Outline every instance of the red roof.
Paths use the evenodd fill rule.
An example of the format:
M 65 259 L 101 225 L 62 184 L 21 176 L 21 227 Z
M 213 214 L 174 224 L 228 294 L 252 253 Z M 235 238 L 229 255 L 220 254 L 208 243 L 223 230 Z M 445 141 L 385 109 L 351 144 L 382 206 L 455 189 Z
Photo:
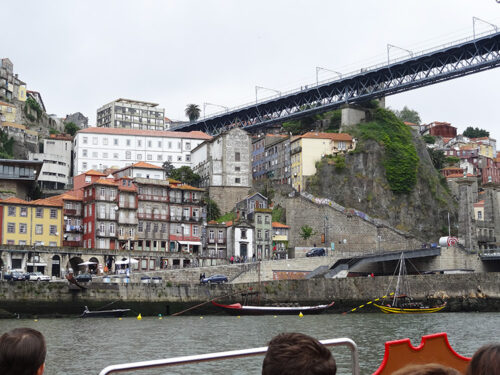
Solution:
M 474 207 L 484 207 L 484 205 L 485 201 L 483 200 L 482 200 L 478 202 L 473 204 Z
M 464 177 L 462 173 L 461 175 L 460 173 L 458 174 L 451 174 L 446 177 L 447 178 L 462 178 Z M 468 177 L 476 177 L 476 176 L 469 173 L 465 176 Z
M 139 162 L 138 162 L 132 165 L 131 167 L 141 168 L 154 169 L 161 169 L 163 168 L 146 162 L 141 162 L 143 161 Z M 126 168 L 128 168 L 127 166 Z
M 116 182 L 113 180 L 101 178 L 94 182 L 94 184 L 110 185 L 117 186 L 117 182 Z
M 88 170 L 88 171 L 83 173 L 83 174 L 93 176 L 91 175 L 96 176 L 106 176 L 105 174 L 94 170 Z
M 203 132 L 199 131 L 182 132 L 174 131 L 167 131 L 145 130 L 135 129 L 117 128 L 95 127 L 91 127 L 84 129 L 80 130 L 76 133 L 88 133 L 101 134 L 124 135 L 136 135 L 143 136 L 160 137 L 183 138 L 199 139 L 208 140 L 212 139 L 212 137 Z
M 16 197 L 9 197 L 9 198 L 2 200 L 0 200 L 1 203 L 5 203 L 22 204 L 26 204 L 30 203 L 26 201 L 18 198 Z
M 291 227 L 284 224 L 277 222 L 272 222 L 272 227 L 275 228 L 289 228 Z

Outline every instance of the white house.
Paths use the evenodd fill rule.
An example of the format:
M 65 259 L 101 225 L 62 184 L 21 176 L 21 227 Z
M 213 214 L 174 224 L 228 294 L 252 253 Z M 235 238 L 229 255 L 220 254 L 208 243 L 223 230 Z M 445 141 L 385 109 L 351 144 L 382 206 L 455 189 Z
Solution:
M 254 252 L 253 246 L 254 240 L 254 227 L 250 223 L 245 220 L 241 220 L 236 222 L 226 222 L 227 230 L 227 255 L 229 258 L 232 256 L 241 258 L 243 260 L 247 259 L 248 260 L 252 259 Z
M 77 132 L 74 141 L 74 176 L 78 175 L 90 169 L 102 171 L 107 168 L 113 168 L 120 169 L 142 161 L 161 167 L 165 161 L 170 161 L 175 168 L 183 166 L 191 166 L 191 150 L 206 140 L 210 140 L 212 137 L 200 131 L 182 132 L 129 129 L 117 128 L 103 128 L 91 127 Z

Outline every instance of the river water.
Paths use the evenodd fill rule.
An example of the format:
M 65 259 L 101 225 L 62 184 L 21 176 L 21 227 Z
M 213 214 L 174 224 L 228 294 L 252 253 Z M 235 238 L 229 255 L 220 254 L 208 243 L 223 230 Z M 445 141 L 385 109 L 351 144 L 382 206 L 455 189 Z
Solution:
M 0 320 L 0 333 L 22 326 L 38 329 L 46 336 L 48 349 L 46 375 L 85 374 L 97 374 L 108 365 L 122 363 L 265 346 L 272 337 L 281 332 L 302 332 L 320 339 L 347 337 L 353 339 L 359 346 L 361 374 L 371 374 L 377 369 L 383 358 L 385 341 L 409 337 L 414 345 L 418 345 L 422 335 L 447 331 L 451 346 L 460 354 L 470 356 L 483 344 L 500 340 L 500 313 L 449 313 L 397 315 L 390 315 L 379 313 L 341 315 L 328 314 L 299 317 L 293 316 L 234 317 L 230 316 L 193 316 L 165 317 L 161 320 L 156 317 L 148 317 L 138 320 L 134 317 L 119 319 L 115 318 L 83 319 L 74 318 L 27 320 Z M 263 356 L 229 360 L 186 366 L 134 372 L 139 375 L 166 374 L 260 374 Z M 338 374 L 350 374 L 350 353 L 347 348 L 339 347 L 332 349 L 339 368 Z

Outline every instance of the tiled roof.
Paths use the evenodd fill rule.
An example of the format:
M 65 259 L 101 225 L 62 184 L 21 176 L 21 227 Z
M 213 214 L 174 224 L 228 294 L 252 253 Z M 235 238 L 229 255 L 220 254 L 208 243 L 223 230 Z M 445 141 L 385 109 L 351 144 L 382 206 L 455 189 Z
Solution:
M 146 162 L 140 161 L 142 162 L 138 162 L 132 165 L 131 167 L 141 168 L 156 169 L 161 169 L 163 168 Z
M 9 103 L 4 102 L 0 101 L 0 105 L 3 106 L 15 107 L 15 106 Z
M 32 205 L 47 206 L 58 207 L 62 207 L 62 200 L 53 200 L 49 198 L 45 198 L 47 199 L 40 199 L 29 202 L 28 203 Z
M 486 201 L 482 200 L 478 202 L 473 204 L 474 207 L 484 207 L 485 202 Z
M 94 182 L 94 184 L 98 184 L 107 185 L 117 186 L 117 182 L 114 182 L 116 181 L 109 179 L 101 178 Z
M 1 203 L 5 203 L 20 204 L 28 204 L 30 203 L 26 201 L 18 198 L 16 197 L 9 197 L 9 198 L 2 200 L 0 200 Z
M 272 222 L 272 227 L 275 228 L 289 228 L 291 227 L 284 224 L 277 222 Z
M 463 174 L 452 174 L 450 175 L 449 175 L 445 178 L 462 178 L 464 177 Z M 476 177 L 475 175 L 467 173 L 466 177 Z
M 192 185 L 184 184 L 181 184 L 177 185 L 172 185 L 171 188 L 174 189 L 189 190 L 200 191 L 204 191 L 204 189 L 199 188 L 191 186 Z
M 88 171 L 83 173 L 83 174 L 91 176 L 106 176 L 106 174 L 93 170 L 88 170 Z
M 170 184 L 180 184 L 181 182 L 181 181 L 173 179 L 174 178 L 170 178 L 166 179 L 168 180 Z
M 3 122 L 2 121 L 1 126 L 6 127 L 11 127 L 20 129 L 25 130 L 26 130 L 26 126 L 25 125 L 9 122 Z
M 405 121 L 404 120 L 404 124 L 410 126 L 419 126 L 416 124 L 411 122 Z
M 76 133 L 106 134 L 117 135 L 131 135 L 144 136 L 159 137 L 182 138 L 198 139 L 209 140 L 213 138 L 206 133 L 199 131 L 181 132 L 171 131 L 142 130 L 138 129 L 115 128 L 94 127 L 84 129 L 80 130 Z
M 461 169 L 463 168 L 457 167 L 446 167 L 441 169 L 442 170 L 454 170 Z
M 352 136 L 346 133 L 330 133 L 312 132 L 308 132 L 301 136 L 300 137 L 300 138 L 304 138 L 329 139 L 339 141 L 352 141 Z
M 229 227 L 233 225 L 233 221 L 229 221 L 225 222 L 226 227 Z

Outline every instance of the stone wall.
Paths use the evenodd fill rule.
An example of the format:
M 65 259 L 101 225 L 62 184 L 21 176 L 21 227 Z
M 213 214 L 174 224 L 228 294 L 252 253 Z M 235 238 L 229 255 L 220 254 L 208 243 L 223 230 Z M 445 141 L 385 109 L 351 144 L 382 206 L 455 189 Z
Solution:
M 237 202 L 238 202 L 245 198 L 250 192 L 250 188 L 247 187 L 212 186 L 208 188 L 209 197 L 216 202 L 222 214 L 232 211 Z

